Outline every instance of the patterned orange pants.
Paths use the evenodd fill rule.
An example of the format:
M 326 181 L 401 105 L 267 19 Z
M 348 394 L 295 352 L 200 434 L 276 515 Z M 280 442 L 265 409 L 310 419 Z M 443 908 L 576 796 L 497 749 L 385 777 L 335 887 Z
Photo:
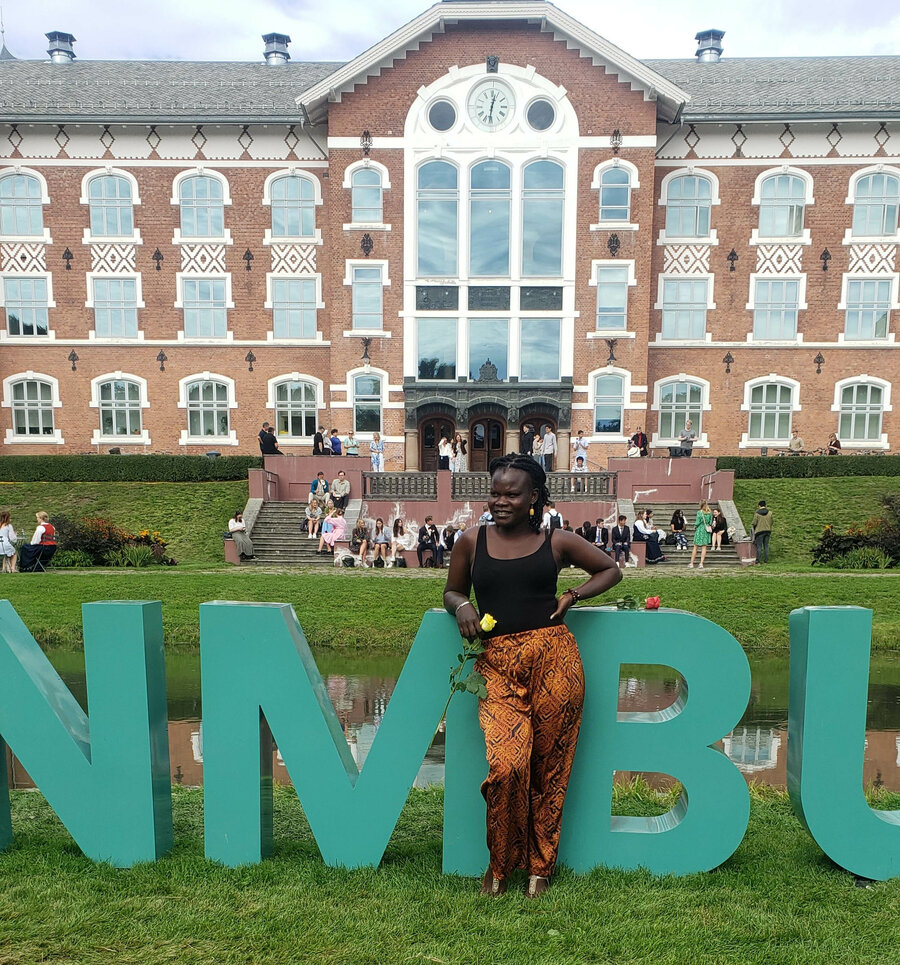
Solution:
M 584 676 L 576 641 L 564 625 L 491 638 L 485 642 L 486 650 L 478 659 L 475 667 L 487 681 L 488 698 L 479 703 L 479 721 L 485 737 L 489 774 L 481 788 L 487 804 L 487 838 L 492 875 L 501 880 L 520 867 L 532 875 L 550 876 L 556 863 L 563 806 L 577 742 L 584 696 Z

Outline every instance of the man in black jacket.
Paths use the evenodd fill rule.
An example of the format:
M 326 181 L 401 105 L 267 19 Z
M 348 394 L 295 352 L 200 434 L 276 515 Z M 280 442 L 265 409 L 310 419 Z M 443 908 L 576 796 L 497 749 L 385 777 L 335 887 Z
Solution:
M 630 440 L 633 445 L 640 450 L 640 455 L 644 457 L 648 456 L 649 448 L 649 441 L 647 435 L 642 431 L 642 427 L 638 426 L 636 431 Z
M 444 548 L 439 536 L 437 529 L 433 522 L 433 517 L 430 515 L 425 518 L 425 523 L 418 531 L 417 556 L 420 569 L 423 564 L 423 552 L 430 549 L 433 554 L 434 564 L 439 567 L 443 567 L 443 556 Z
M 576 533 L 586 540 L 591 543 L 595 542 L 597 530 L 596 526 L 592 526 L 589 521 L 584 521 L 581 527 L 576 530 Z
M 262 427 L 258 435 L 259 444 L 261 453 L 265 452 L 264 451 L 264 446 L 267 434 L 268 434 L 269 422 L 263 422 Z
M 611 543 L 613 550 L 614 560 L 618 565 L 620 553 L 623 555 L 625 564 L 630 560 L 630 554 L 631 534 L 624 515 L 618 515 L 617 525 L 613 527 L 610 535 Z
M 533 425 L 526 425 L 522 433 L 520 447 L 520 454 L 531 456 L 533 451 L 535 436 L 535 431 Z
M 319 426 L 314 436 L 313 443 L 313 455 L 320 455 L 331 454 L 330 449 L 326 451 L 324 444 L 325 439 L 324 434 L 325 430 L 324 426 Z

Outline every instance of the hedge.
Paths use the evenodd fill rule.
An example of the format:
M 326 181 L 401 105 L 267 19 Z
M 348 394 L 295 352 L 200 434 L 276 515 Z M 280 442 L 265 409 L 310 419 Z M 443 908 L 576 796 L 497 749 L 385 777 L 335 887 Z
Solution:
M 835 456 L 761 457 L 718 457 L 717 470 L 733 470 L 737 479 L 838 477 L 853 476 L 900 476 L 900 455 L 867 456 L 857 455 Z
M 97 455 L 0 456 L 0 482 L 95 482 L 99 481 L 158 482 L 197 482 L 219 480 L 246 480 L 248 469 L 262 468 L 262 458 L 254 456 L 230 456 L 215 458 L 187 455 Z

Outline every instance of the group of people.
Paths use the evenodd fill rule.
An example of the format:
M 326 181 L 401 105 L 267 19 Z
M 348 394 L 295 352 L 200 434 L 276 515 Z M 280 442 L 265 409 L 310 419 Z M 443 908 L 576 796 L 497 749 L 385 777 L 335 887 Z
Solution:
M 37 524 L 30 542 L 23 544 L 24 535 L 18 535 L 11 521 L 10 511 L 0 511 L 0 559 L 2 559 L 2 572 L 33 572 L 41 569 L 43 564 L 47 563 L 56 551 L 57 543 L 56 531 L 46 512 L 40 511 L 35 514 Z
M 520 440 L 520 455 L 529 456 L 539 463 L 545 472 L 553 471 L 555 460 L 558 454 L 558 440 L 550 425 L 544 425 L 539 434 L 535 426 L 531 424 L 524 424 Z M 583 439 L 583 432 L 579 433 L 585 443 L 583 455 L 586 464 L 587 441 Z
M 360 456 L 360 444 L 353 429 L 349 430 L 347 436 L 341 439 L 338 430 L 334 428 L 327 432 L 324 426 L 319 426 L 313 437 L 313 455 Z M 264 422 L 258 436 L 261 455 L 271 455 L 282 454 L 274 428 L 268 422 Z M 385 445 L 380 433 L 375 431 L 368 445 L 372 472 L 384 472 Z
M 635 520 L 633 531 L 633 541 L 645 543 L 645 559 L 648 566 L 668 560 L 662 547 L 667 544 L 681 551 L 688 550 L 687 521 L 682 510 L 678 507 L 673 513 L 669 525 L 669 534 L 655 525 L 652 509 L 644 509 Z M 699 568 L 704 568 L 707 552 L 711 549 L 718 552 L 729 539 L 727 519 L 719 509 L 711 509 L 706 499 L 700 501 L 696 516 L 693 534 L 690 541 L 691 555 L 688 567 L 693 568 L 696 563 L 699 550 Z M 620 516 L 620 525 L 624 518 Z
M 449 470 L 453 472 L 468 472 L 468 443 L 460 433 L 456 433 L 452 440 L 445 435 L 442 436 L 438 445 L 438 470 Z
M 791 438 L 788 444 L 788 454 L 794 456 L 802 455 L 806 451 L 804 442 L 797 429 L 792 429 Z M 831 456 L 840 455 L 842 448 L 841 444 L 835 433 L 831 431 L 824 450 L 816 451 Z

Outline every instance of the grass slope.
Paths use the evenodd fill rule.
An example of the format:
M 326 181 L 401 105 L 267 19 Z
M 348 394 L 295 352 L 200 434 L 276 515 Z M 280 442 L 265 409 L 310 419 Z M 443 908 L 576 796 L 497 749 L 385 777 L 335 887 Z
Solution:
M 282 789 L 275 798 L 275 853 L 259 865 L 232 870 L 217 866 L 202 857 L 202 792 L 174 789 L 176 848 L 159 862 L 122 870 L 86 860 L 38 793 L 12 793 L 15 842 L 0 858 L 0 963 L 18 965 L 50 960 L 61 965 L 236 965 L 253 962 L 287 965 L 386 965 L 429 962 L 459 965 L 585 965 L 822 965 L 894 965 L 900 939 L 900 879 L 859 889 L 852 876 L 833 865 L 800 826 L 783 793 L 753 791 L 749 832 L 733 857 L 714 872 L 677 878 L 605 869 L 578 878 L 563 870 L 544 899 L 529 903 L 517 889 L 498 901 L 478 897 L 475 880 L 441 875 L 442 791 L 412 791 L 380 868 L 345 871 L 324 866 L 293 792 Z M 615 810 L 626 813 L 660 813 L 669 803 L 626 791 Z M 900 796 L 880 795 L 878 806 L 900 808 Z

